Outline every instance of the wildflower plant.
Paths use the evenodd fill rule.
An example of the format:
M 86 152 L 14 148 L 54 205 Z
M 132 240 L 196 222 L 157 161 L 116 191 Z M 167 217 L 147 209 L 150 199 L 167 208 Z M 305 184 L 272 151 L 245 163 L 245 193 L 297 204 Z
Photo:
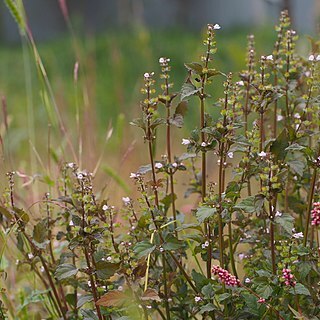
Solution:
M 319 234 L 320 216 L 318 171 L 320 166 L 319 127 L 319 76 L 320 56 L 319 45 L 312 41 L 312 49 L 305 58 L 298 56 L 295 49 L 297 35 L 291 28 L 288 14 L 285 10 L 281 16 L 273 52 L 257 57 L 253 34 L 248 37 L 246 69 L 237 74 L 215 69 L 216 33 L 224 32 L 218 24 L 207 24 L 203 53 L 198 62 L 186 63 L 186 79 L 180 90 L 170 80 L 172 71 L 170 58 L 160 57 L 158 70 L 144 73 L 141 103 L 141 116 L 130 123 L 141 129 L 145 146 L 146 162 L 128 177 L 138 191 L 138 197 L 123 195 L 120 208 L 115 205 L 117 199 L 105 199 L 94 188 L 94 175 L 71 163 L 60 164 L 61 177 L 57 183 L 57 189 L 46 193 L 39 203 L 39 218 L 33 220 L 27 209 L 23 209 L 15 188 L 16 172 L 8 173 L 8 187 L 4 193 L 0 207 L 2 235 L 20 250 L 17 269 L 27 266 L 38 282 L 36 296 L 42 303 L 39 309 L 43 319 L 253 319 L 320 319 L 319 292 Z M 180 141 L 175 140 L 175 132 L 183 126 L 188 104 L 198 108 L 198 122 L 193 130 Z M 3 319 L 20 317 L 12 306 L 2 299 L 0 306 L 0 315 Z M 223 96 L 213 99 L 215 87 L 222 81 Z M 183 213 L 181 203 L 194 205 L 190 215 Z M 179 180 L 182 174 L 191 178 L 186 190 Z M 155 144 L 161 132 L 165 137 L 165 146 Z M 185 153 L 175 154 L 176 144 L 181 144 Z M 28 302 L 19 312 L 32 303 Z M 3 298 L 9 293 L 3 291 Z

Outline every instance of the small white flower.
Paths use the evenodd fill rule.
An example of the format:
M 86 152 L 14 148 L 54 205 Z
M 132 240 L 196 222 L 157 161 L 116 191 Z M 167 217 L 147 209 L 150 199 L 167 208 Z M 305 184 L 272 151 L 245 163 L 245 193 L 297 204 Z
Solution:
M 189 145 L 191 143 L 189 139 L 182 139 L 182 145 Z
M 128 205 L 131 201 L 130 197 L 122 197 L 122 202 L 123 200 L 124 205 Z
M 177 168 L 178 165 L 175 161 L 173 164 L 172 162 L 172 167 Z
M 273 60 L 273 55 L 272 54 L 267 56 L 266 55 L 266 60 L 274 61 Z
M 72 169 L 73 168 L 75 164 L 71 162 L 67 164 L 68 167 Z
M 239 86 L 244 86 L 244 81 L 243 82 L 242 80 L 235 83 Z
M 45 270 L 44 266 L 41 266 L 40 268 L 40 272 L 42 272 L 42 274 Z
M 151 305 L 147 305 L 146 307 L 147 309 L 151 309 L 153 307 Z
M 215 24 L 213 27 L 214 30 L 218 30 L 222 28 L 221 27 L 219 24 Z
M 163 252 L 165 250 L 163 249 L 165 248 L 161 247 L 159 248 L 160 252 Z
M 291 236 L 296 239 L 303 238 L 304 237 L 303 232 L 298 232 L 300 233 L 295 233 Z
M 301 115 L 299 113 L 295 113 L 294 116 L 294 118 L 299 119 L 301 118 Z
M 33 259 L 34 257 L 35 256 L 31 253 L 28 253 L 28 257 L 29 259 Z
M 159 59 L 159 63 L 162 64 L 166 61 L 166 59 L 162 57 L 160 58 Z
M 277 121 L 282 121 L 284 118 L 282 115 L 277 115 Z
M 251 280 L 249 278 L 245 278 L 245 283 L 251 283 Z
M 110 257 L 109 255 L 107 258 L 107 262 L 108 260 L 110 262 L 112 259 L 111 255 Z
M 78 173 L 77 176 L 78 179 L 81 180 L 83 179 L 83 174 L 82 173 Z
M 206 142 L 202 142 L 201 145 L 202 147 L 206 147 L 207 145 L 207 143 Z
M 107 205 L 103 205 L 102 209 L 103 211 L 107 211 L 109 208 L 109 206 Z
M 90 288 L 91 286 L 91 281 L 89 280 L 88 279 L 87 283 Z
M 282 216 L 282 212 L 281 212 L 277 210 L 275 214 L 275 217 L 281 217 Z
M 317 55 L 316 57 L 316 61 L 320 61 L 320 55 Z
M 130 178 L 138 178 L 139 174 L 134 173 L 130 173 Z
M 74 222 L 71 220 L 70 219 L 69 226 L 74 226 Z
M 262 157 L 266 157 L 267 155 L 267 153 L 263 151 L 259 153 L 258 152 L 258 156 Z
M 231 160 L 234 156 L 233 152 L 228 152 L 227 155 Z
M 204 246 L 207 247 L 209 246 L 209 241 L 205 241 Z
M 160 169 L 163 167 L 162 163 L 158 162 L 156 163 L 155 164 L 155 168 Z
M 19 263 L 19 259 L 16 260 L 16 265 L 20 264 Z
M 245 258 L 245 254 L 241 253 L 239 255 L 238 253 L 239 260 L 243 260 Z
M 196 296 L 194 299 L 194 300 L 196 303 L 202 300 L 200 296 Z
M 308 59 L 310 61 L 314 61 L 315 60 L 315 56 L 312 54 L 311 54 Z
M 123 286 L 119 286 L 118 289 L 118 291 L 123 291 Z

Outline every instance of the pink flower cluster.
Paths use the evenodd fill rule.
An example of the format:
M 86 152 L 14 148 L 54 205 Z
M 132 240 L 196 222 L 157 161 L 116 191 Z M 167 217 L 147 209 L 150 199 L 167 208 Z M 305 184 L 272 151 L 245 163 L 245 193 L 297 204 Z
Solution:
M 235 277 L 235 276 L 231 274 L 226 270 L 218 266 L 213 266 L 212 269 L 212 274 L 218 276 L 221 282 L 226 284 L 227 286 L 231 286 L 235 287 L 240 286 L 240 280 Z
M 319 226 L 320 224 L 320 202 L 317 202 L 313 203 L 313 210 L 311 212 L 312 216 L 310 217 L 312 218 L 311 223 L 313 226 Z
M 285 281 L 285 285 L 288 286 L 294 287 L 296 285 L 296 281 L 292 280 L 294 279 L 294 275 L 291 273 L 291 269 L 286 268 L 285 267 L 282 271 L 283 276 L 282 277 Z

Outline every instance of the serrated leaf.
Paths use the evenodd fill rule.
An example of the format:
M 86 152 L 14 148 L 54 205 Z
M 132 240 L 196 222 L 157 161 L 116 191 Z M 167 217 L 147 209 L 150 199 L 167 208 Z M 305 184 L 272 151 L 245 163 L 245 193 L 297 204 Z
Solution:
M 292 230 L 294 227 L 294 218 L 290 215 L 286 213 L 284 213 L 280 216 L 276 216 L 274 220 L 275 223 L 280 225 L 288 234 L 292 234 Z
M 183 247 L 184 243 L 172 235 L 168 235 L 165 240 L 165 241 L 162 246 L 164 250 L 168 251 L 175 250 L 179 249 L 179 248 Z
M 120 264 L 118 263 L 111 263 L 107 261 L 101 260 L 97 262 L 96 263 L 96 273 L 98 277 L 99 278 L 105 280 L 109 279 L 109 278 L 115 274 L 115 273 L 119 268 Z
M 201 307 L 199 313 L 201 314 L 215 310 L 217 308 L 211 303 L 209 303 Z
M 47 228 L 47 224 L 45 220 L 42 220 L 34 226 L 33 233 L 33 240 L 40 244 L 46 241 L 47 239 L 48 233 Z
M 187 99 L 194 95 L 196 95 L 199 91 L 201 89 L 197 88 L 190 83 L 186 83 L 184 84 L 183 85 L 180 93 L 181 95 L 180 100 L 182 101 Z
M 130 123 L 130 125 L 136 126 L 144 130 L 146 130 L 146 126 L 142 118 L 135 118 L 137 119 L 133 119 Z
M 151 171 L 152 169 L 151 164 L 147 164 L 147 165 L 140 166 L 137 172 L 137 173 L 141 174 L 145 174 Z
M 303 161 L 297 160 L 292 160 L 287 162 L 291 170 L 295 173 L 302 177 L 304 172 L 305 167 L 305 163 Z
M 78 270 L 74 265 L 70 264 L 62 264 L 58 266 L 54 274 L 55 277 L 59 280 L 61 280 L 69 278 L 74 276 L 77 274 Z
M 259 296 L 265 299 L 267 299 L 271 296 L 273 292 L 273 288 L 268 284 L 267 285 L 263 284 L 259 285 L 256 289 L 256 291 L 259 295 Z
M 83 320 L 99 320 L 98 316 L 96 314 L 93 310 L 89 309 L 81 309 L 80 312 L 83 317 Z
M 99 299 L 96 303 L 97 305 L 107 307 L 114 307 L 118 306 L 118 307 L 124 304 L 127 298 L 127 297 L 124 292 L 113 290 L 108 292 Z
M 7 208 L 0 206 L 0 214 L 1 214 L 7 218 L 9 220 L 10 220 L 14 217 L 13 216 Z
M 196 215 L 198 222 L 201 223 L 205 221 L 207 219 L 213 216 L 217 212 L 216 208 L 208 207 L 202 206 L 204 207 L 199 207 L 197 210 Z
M 141 298 L 142 301 L 147 301 L 149 300 L 161 302 L 161 298 L 159 296 L 158 292 L 154 289 L 148 288 L 143 294 Z
M 80 296 L 77 301 L 77 308 L 81 308 L 85 303 L 93 301 L 93 295 L 91 294 L 85 294 L 81 296 Z
M 294 143 L 292 144 L 285 149 L 287 151 L 300 151 L 305 149 L 307 147 L 303 146 L 302 146 L 296 143 Z
M 309 291 L 303 284 L 299 283 L 298 282 L 295 286 L 295 287 L 290 288 L 289 292 L 292 294 L 296 294 L 301 295 L 309 296 L 311 295 Z
M 222 293 L 224 294 L 220 294 L 218 298 L 218 300 L 220 303 L 230 298 L 231 296 L 231 294 L 229 293 Z
M 191 71 L 196 74 L 201 75 L 203 70 L 203 66 L 200 64 L 196 62 L 192 62 L 190 63 L 186 63 L 184 64 L 186 68 L 190 71 Z
M 285 129 L 282 130 L 282 131 L 276 139 L 271 145 L 270 147 L 270 151 L 274 156 L 275 160 L 280 161 L 284 159 L 286 155 L 287 152 L 286 149 L 289 145 L 289 140 L 288 131 Z
M 215 292 L 211 283 L 208 284 L 202 287 L 201 292 L 204 296 L 205 298 L 209 299 L 213 298 L 213 297 L 215 293 Z
M 195 284 L 199 291 L 200 290 L 204 287 L 203 286 L 207 285 L 210 281 L 207 277 L 202 274 L 197 272 L 193 269 L 191 273 L 192 278 L 195 283 Z
M 255 195 L 257 196 L 250 196 L 244 199 L 238 203 L 235 207 L 236 209 L 240 209 L 248 213 L 260 212 L 263 207 L 264 201 L 264 197 L 260 195 Z
M 134 247 L 134 253 L 136 254 L 136 258 L 139 259 L 148 255 L 154 251 L 156 247 L 156 246 L 152 244 L 148 241 L 144 240 L 146 241 L 138 242 Z
M 173 125 L 179 128 L 182 128 L 184 123 L 184 120 L 182 115 L 180 114 L 174 114 L 172 118 L 171 118 L 169 122 Z
M 29 215 L 23 210 L 15 207 L 14 209 L 13 207 L 13 210 L 18 218 L 24 222 L 24 223 L 28 223 L 29 221 Z

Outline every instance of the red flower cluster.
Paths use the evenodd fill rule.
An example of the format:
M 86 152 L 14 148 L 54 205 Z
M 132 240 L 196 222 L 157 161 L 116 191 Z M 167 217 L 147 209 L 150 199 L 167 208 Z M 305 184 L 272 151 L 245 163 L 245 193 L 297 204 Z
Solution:
M 226 270 L 218 266 L 213 266 L 212 269 L 212 273 L 217 276 L 218 276 L 221 282 L 226 284 L 228 286 L 233 286 L 235 287 L 240 286 L 240 280 L 235 277 L 235 276 L 231 274 Z
M 320 224 L 320 202 L 317 202 L 313 203 L 313 210 L 311 212 L 312 216 L 310 217 L 312 217 L 311 224 L 314 226 L 319 226 Z
M 282 271 L 283 276 L 282 277 L 285 281 L 285 285 L 288 286 L 294 287 L 296 285 L 296 281 L 292 280 L 294 279 L 294 275 L 291 273 L 291 269 L 286 268 L 285 267 Z

